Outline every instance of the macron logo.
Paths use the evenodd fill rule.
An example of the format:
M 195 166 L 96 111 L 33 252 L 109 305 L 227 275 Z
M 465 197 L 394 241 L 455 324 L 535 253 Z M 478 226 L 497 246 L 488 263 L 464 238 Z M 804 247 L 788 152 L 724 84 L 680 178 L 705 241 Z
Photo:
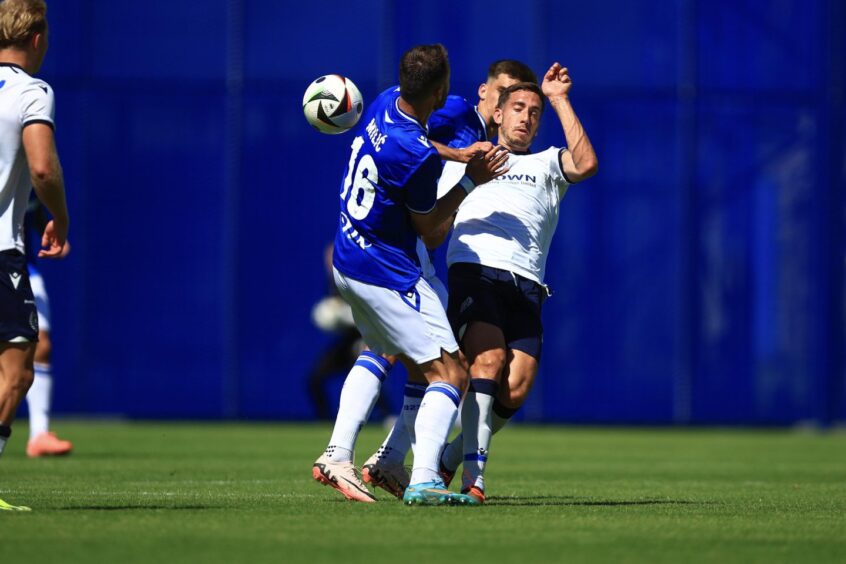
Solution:
M 17 290 L 21 279 L 21 275 L 18 273 L 10 273 L 9 275 L 12 283 L 15 289 Z
M 430 145 L 427 138 L 425 136 L 421 135 L 417 140 L 421 143 L 426 147 L 430 147 Z

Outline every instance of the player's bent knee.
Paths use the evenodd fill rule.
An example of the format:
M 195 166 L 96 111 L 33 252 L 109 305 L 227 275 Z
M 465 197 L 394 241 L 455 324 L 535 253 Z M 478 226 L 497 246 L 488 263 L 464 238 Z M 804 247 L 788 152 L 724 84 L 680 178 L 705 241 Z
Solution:
M 497 348 L 488 350 L 478 354 L 474 359 L 470 367 L 470 371 L 473 377 L 479 377 L 492 379 L 496 379 L 501 375 L 506 364 L 506 350 Z

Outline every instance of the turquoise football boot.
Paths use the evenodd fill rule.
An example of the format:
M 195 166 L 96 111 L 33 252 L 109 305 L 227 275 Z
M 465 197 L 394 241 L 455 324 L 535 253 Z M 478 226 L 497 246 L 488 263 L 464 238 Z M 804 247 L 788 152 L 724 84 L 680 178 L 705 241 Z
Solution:
M 474 501 L 470 496 L 449 491 L 444 484 L 442 480 L 427 482 L 409 485 L 406 489 L 403 496 L 403 502 L 407 505 L 473 505 Z

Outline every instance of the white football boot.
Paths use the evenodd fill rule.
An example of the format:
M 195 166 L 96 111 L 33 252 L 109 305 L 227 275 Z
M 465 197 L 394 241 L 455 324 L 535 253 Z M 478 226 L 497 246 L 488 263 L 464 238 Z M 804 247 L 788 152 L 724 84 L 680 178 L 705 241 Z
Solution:
M 371 503 L 376 501 L 375 496 L 369 491 L 359 475 L 357 468 L 350 462 L 334 462 L 323 454 L 313 465 L 312 474 L 314 479 L 321 483 L 337 490 L 348 499 L 356 501 Z

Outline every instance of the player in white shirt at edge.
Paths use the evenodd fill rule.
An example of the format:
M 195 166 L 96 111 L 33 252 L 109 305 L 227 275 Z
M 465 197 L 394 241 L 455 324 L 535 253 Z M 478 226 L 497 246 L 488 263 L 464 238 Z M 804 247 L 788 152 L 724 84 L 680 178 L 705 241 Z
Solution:
M 471 381 L 462 412 L 463 439 L 447 447 L 441 457 L 441 472 L 448 483 L 463 457 L 462 492 L 482 503 L 485 499 L 484 470 L 490 452 L 491 437 L 525 401 L 536 377 L 542 342 L 541 306 L 549 291 L 543 282 L 548 251 L 558 220 L 560 203 L 570 184 L 589 178 L 597 172 L 598 161 L 590 141 L 568 98 L 572 83 L 568 70 L 555 62 L 544 75 L 541 86 L 525 82 L 508 87 L 500 97 L 494 119 L 499 125 L 499 144 L 509 150 L 508 173 L 484 186 L 484 200 L 472 194 L 463 202 L 456 217 L 447 255 L 450 290 L 448 316 L 469 364 Z M 544 108 L 544 95 L 560 121 L 568 147 L 553 147 L 538 153 L 529 152 Z M 493 403 L 498 402 L 506 413 L 492 414 Z
M 0 5 L 0 211 L 0 344 L 0 455 L 11 436 L 11 426 L 16 410 L 33 381 L 33 362 L 38 334 L 37 311 L 27 271 L 23 237 L 23 221 L 31 188 L 54 217 L 44 229 L 39 257 L 56 259 L 62 255 L 67 237 L 69 223 L 61 168 L 55 146 L 53 130 L 54 96 L 48 84 L 31 76 L 39 70 L 48 46 L 46 6 L 43 0 L 4 0 Z M 30 510 L 0 501 L 0 510 Z

